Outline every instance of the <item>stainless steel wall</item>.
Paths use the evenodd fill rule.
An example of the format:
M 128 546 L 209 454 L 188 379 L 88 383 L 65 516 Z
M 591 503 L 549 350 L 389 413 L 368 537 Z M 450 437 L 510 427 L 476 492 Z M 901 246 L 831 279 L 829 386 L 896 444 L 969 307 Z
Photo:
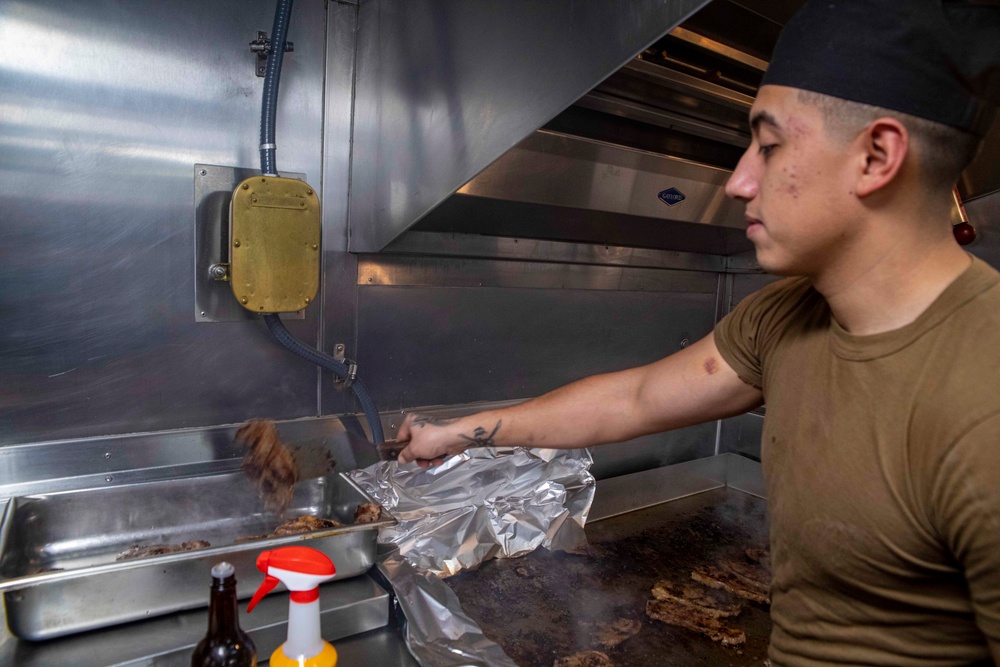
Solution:
M 258 29 L 270 31 L 274 5 L 271 0 L 151 3 L 102 1 L 4 0 L 0 7 L 0 189 L 0 443 L 9 443 L 235 422 L 257 414 L 285 418 L 317 414 L 316 371 L 272 345 L 262 324 L 195 324 L 193 309 L 193 164 L 198 163 L 256 167 L 261 84 L 248 45 Z M 287 55 L 280 93 L 278 165 L 284 170 L 302 172 L 318 185 L 322 160 L 326 6 L 319 0 L 297 2 L 290 30 L 296 51 Z M 315 343 L 319 325 L 319 309 L 311 309 L 305 320 L 289 324 L 296 333 Z
M 283 420 L 356 410 L 348 395 L 332 389 L 332 379 L 273 344 L 260 322 L 194 322 L 194 164 L 256 167 L 260 86 L 247 45 L 258 29 L 270 30 L 273 2 L 177 2 L 167 6 L 90 0 L 83 2 L 3 2 L 0 6 L 0 36 L 9 53 L 0 64 L 0 436 L 3 445 L 236 423 L 256 415 Z M 323 193 L 324 253 L 322 299 L 288 326 L 302 339 L 328 349 L 344 342 L 383 409 L 526 398 L 584 375 L 649 362 L 710 331 L 717 305 L 719 258 L 612 248 L 500 240 L 487 252 L 441 260 L 439 248 L 361 257 L 348 253 L 349 182 L 357 5 L 299 0 L 289 33 L 296 50 L 286 56 L 278 118 L 278 167 L 302 174 Z M 663 437 L 652 446 L 631 445 L 603 450 L 598 467 L 608 473 L 711 455 L 715 441 L 714 423 Z M 11 450 L 17 459 L 59 451 L 63 442 Z M 8 484 L 21 482 L 18 465 L 5 463 L 0 472 Z M 139 448 L 131 448 L 135 467 L 145 465 Z

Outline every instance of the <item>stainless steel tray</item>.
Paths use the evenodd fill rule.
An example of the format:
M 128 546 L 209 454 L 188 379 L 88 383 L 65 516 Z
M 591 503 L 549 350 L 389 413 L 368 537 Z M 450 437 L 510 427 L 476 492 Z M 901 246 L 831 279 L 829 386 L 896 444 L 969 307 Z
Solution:
M 335 562 L 338 580 L 365 573 L 374 563 L 378 527 L 394 524 L 392 519 L 305 534 L 234 544 L 237 537 L 270 533 L 283 519 L 308 514 L 352 524 L 356 505 L 372 500 L 348 479 L 338 473 L 298 483 L 291 506 L 283 517 L 264 511 L 262 502 L 241 473 L 237 472 L 95 489 L 12 498 L 7 504 L 0 529 L 0 589 L 4 594 L 8 626 L 19 638 L 39 640 L 207 605 L 211 565 L 223 559 L 235 564 L 240 598 L 250 597 L 263 579 L 254 564 L 259 552 L 284 545 L 304 543 L 327 554 Z M 173 544 L 196 539 L 208 540 L 210 548 L 116 562 L 116 557 L 133 545 Z

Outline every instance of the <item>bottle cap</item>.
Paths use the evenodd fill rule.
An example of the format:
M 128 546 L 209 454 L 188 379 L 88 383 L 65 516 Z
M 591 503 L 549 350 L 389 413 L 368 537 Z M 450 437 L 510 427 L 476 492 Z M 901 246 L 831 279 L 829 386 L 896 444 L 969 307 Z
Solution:
M 223 561 L 214 565 L 211 570 L 212 577 L 219 579 L 224 579 L 233 576 L 235 572 L 235 568 L 230 562 Z

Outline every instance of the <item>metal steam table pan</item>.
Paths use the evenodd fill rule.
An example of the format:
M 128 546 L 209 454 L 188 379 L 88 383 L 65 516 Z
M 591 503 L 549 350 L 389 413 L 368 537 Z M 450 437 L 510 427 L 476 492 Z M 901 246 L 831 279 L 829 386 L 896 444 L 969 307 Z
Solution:
M 271 533 L 283 519 L 309 514 L 352 524 L 356 506 L 372 500 L 345 476 L 333 474 L 297 483 L 292 503 L 283 516 L 266 511 L 253 486 L 238 472 L 13 498 L 7 504 L 0 527 L 0 590 L 4 595 L 8 625 L 18 638 L 40 640 L 208 605 L 211 565 L 224 559 L 236 565 L 239 598 L 249 598 L 264 579 L 254 562 L 261 551 L 291 544 L 304 544 L 327 554 L 335 564 L 338 580 L 365 573 L 374 563 L 378 528 L 395 522 L 390 519 L 297 535 L 236 543 L 237 538 Z M 192 540 L 207 540 L 210 548 L 121 561 L 115 559 L 133 545 L 174 544 Z

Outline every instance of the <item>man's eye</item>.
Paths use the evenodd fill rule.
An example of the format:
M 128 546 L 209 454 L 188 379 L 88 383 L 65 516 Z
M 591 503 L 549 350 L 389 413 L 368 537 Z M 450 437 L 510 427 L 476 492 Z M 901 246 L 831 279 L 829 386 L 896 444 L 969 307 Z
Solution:
M 768 145 L 761 145 L 758 150 L 759 154 L 765 156 L 771 153 L 771 152 L 776 146 L 776 144 L 770 144 Z

